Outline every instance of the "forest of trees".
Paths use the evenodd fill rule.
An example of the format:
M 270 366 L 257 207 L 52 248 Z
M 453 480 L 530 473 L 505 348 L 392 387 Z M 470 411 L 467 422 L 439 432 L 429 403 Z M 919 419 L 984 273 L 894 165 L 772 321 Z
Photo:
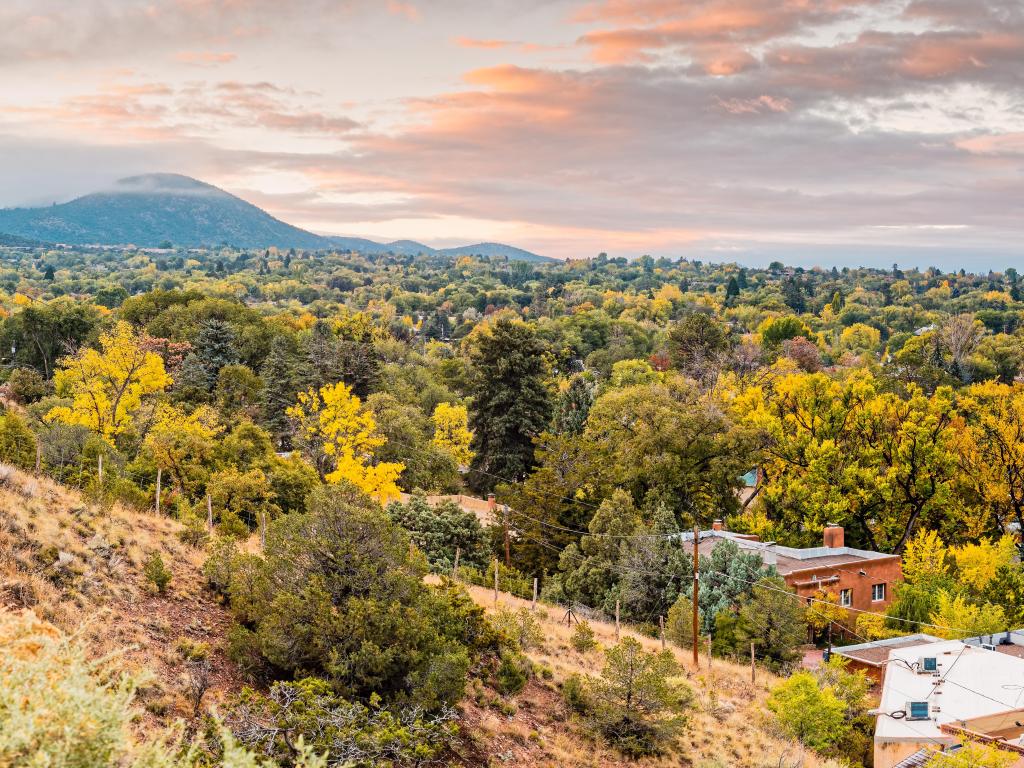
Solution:
M 401 764 L 418 749 L 442 748 L 469 678 L 485 675 L 512 689 L 524 673 L 521 652 L 452 582 L 426 586 L 425 573 L 450 574 L 458 548 L 464 578 L 490 584 L 494 567 L 510 591 L 526 592 L 535 577 L 548 600 L 578 604 L 651 627 L 666 616 L 670 637 L 686 645 L 692 563 L 672 535 L 724 518 L 729 529 L 796 546 L 815 544 L 827 522 L 843 525 L 848 545 L 904 555 L 910 565 L 888 617 L 864 616 L 855 626 L 873 639 L 909 629 L 905 621 L 992 631 L 1024 620 L 1024 579 L 1015 545 L 1024 518 L 1024 294 L 1016 270 L 981 275 L 923 270 L 745 268 L 682 260 L 597 258 L 560 264 L 325 252 L 47 249 L 0 249 L 0 355 L 6 407 L 0 421 L 0 459 L 108 499 L 148 509 L 175 516 L 210 553 L 206 579 L 232 611 L 231 653 L 257 687 L 226 721 L 255 748 L 288 763 L 288 733 L 314 733 L 311 720 L 334 717 L 369 735 L 355 761 Z M 726 546 L 700 567 L 737 578 L 709 580 L 697 607 L 719 654 L 740 654 L 758 636 L 764 663 L 783 670 L 820 616 L 787 599 L 776 573 Z M 650 753 L 675 720 L 661 715 L 679 695 L 655 684 L 648 712 L 616 708 L 616 667 L 638 650 L 624 645 L 608 653 L 609 674 L 578 689 L 576 707 L 628 753 Z M 491 530 L 453 504 L 428 507 L 418 493 L 496 495 L 504 515 Z M 836 722 L 856 695 L 810 677 L 792 684 L 829 692 Z M 846 731 L 829 740 L 816 731 L 806 744 L 827 751 L 854 751 Z M 744 503 L 743 476 L 757 468 L 760 483 Z M 671 677 L 671 662 L 650 657 L 654 678 Z M 239 545 L 252 534 L 265 542 L 258 556 Z M 289 726 L 260 729 L 260 712 Z

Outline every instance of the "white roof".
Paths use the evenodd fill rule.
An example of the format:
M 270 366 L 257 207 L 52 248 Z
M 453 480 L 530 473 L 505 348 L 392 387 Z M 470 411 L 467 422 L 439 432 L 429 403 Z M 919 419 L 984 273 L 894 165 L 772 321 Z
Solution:
M 931 719 L 910 721 L 881 714 L 877 718 L 875 736 L 876 741 L 938 742 L 955 743 L 957 739 L 941 732 L 941 724 L 960 725 L 962 721 L 984 716 L 1011 712 L 1024 706 L 1024 659 L 956 641 L 942 641 L 894 649 L 889 653 L 879 709 L 882 713 L 902 712 L 910 701 L 927 701 L 940 711 L 932 712 Z M 922 657 L 936 657 L 939 676 L 926 673 L 920 674 L 914 669 Z M 1012 726 L 1021 715 L 1007 717 L 1006 726 Z

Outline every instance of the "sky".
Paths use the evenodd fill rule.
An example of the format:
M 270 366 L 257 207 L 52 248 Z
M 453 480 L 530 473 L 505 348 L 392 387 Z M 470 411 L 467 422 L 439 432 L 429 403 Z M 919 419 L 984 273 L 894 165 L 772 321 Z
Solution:
M 655 255 L 757 264 L 920 266 L 982 270 L 1024 265 L 1024 0 L 181 0 L 3 0 L 0 17 L 0 206 L 49 205 L 106 186 L 123 176 L 152 172 L 183 172 L 238 194 L 290 223 L 321 233 L 392 239 L 409 238 L 440 246 L 499 240 L 555 257 Z

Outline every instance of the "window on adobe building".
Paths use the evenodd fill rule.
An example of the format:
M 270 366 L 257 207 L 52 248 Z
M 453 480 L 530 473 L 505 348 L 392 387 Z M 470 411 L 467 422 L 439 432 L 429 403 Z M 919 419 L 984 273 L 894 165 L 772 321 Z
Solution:
M 872 585 L 872 602 L 884 601 L 886 596 L 886 584 L 884 583 Z
M 852 604 L 852 589 L 842 589 L 839 594 L 839 604 L 844 607 L 850 607 Z

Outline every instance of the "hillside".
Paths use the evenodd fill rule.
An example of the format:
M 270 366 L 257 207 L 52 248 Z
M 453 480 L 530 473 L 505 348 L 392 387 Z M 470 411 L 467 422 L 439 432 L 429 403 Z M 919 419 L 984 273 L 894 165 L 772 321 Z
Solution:
M 0 210 L 0 231 L 44 241 L 72 244 L 132 244 L 142 247 L 155 247 L 167 241 L 177 245 L 194 246 L 229 244 L 236 247 L 257 248 L 271 246 L 313 249 L 329 247 L 325 239 L 276 219 L 255 206 L 220 189 L 188 177 L 172 174 L 152 174 L 121 179 L 112 189 L 87 195 L 66 203 L 46 208 Z
M 116 505 L 105 507 L 87 502 L 78 492 L 0 464 L 0 609 L 30 609 L 67 632 L 80 632 L 98 657 L 114 652 L 133 670 L 152 673 L 138 696 L 147 714 L 144 725 L 155 733 L 175 719 L 190 715 L 185 657 L 196 648 L 208 647 L 214 680 L 203 704 L 210 708 L 241 687 L 244 678 L 223 653 L 230 620 L 225 610 L 203 590 L 201 568 L 205 553 L 180 541 L 181 525 L 170 519 Z M 589 737 L 563 706 L 559 686 L 572 673 L 596 673 L 601 667 L 601 649 L 582 654 L 569 646 L 571 630 L 560 621 L 563 612 L 555 606 L 541 606 L 537 613 L 546 639 L 528 655 L 543 675 L 537 675 L 518 696 L 508 699 L 473 681 L 461 708 L 464 733 L 448 765 L 483 766 L 492 758 L 524 766 L 615 766 L 636 765 Z M 819 766 L 793 743 L 772 736 L 763 723 L 763 700 L 775 677 L 759 669 L 757 684 L 749 683 L 749 668 L 716 659 L 709 670 L 703 657 L 699 671 L 688 666 L 686 653 L 675 650 L 696 697 L 690 725 L 679 746 L 679 753 L 639 764 L 666 765 L 731 766 L 761 767 L 765 755 L 778 755 L 789 765 Z M 158 597 L 146 585 L 142 565 L 153 551 L 159 551 L 175 574 L 167 595 Z M 492 591 L 470 586 L 471 597 L 490 612 L 495 610 Z M 599 621 L 591 623 L 602 646 L 614 643 L 614 627 Z M 498 608 L 519 608 L 529 604 L 503 593 Z M 656 640 L 629 632 L 652 650 L 659 646 Z
M 213 683 L 205 700 L 208 706 L 241 686 L 242 679 L 224 653 L 224 639 L 230 620 L 227 612 L 202 589 L 200 570 L 205 554 L 178 539 L 182 528 L 175 520 L 116 505 L 105 507 L 87 501 L 79 492 L 0 464 L 0 608 L 10 610 L 29 609 L 66 632 L 80 632 L 97 657 L 116 652 L 127 668 L 152 673 L 147 684 L 139 692 L 139 699 L 149 716 L 149 726 L 159 727 L 189 714 L 184 658 L 196 648 L 208 647 Z M 170 590 L 161 597 L 147 587 L 142 567 L 152 552 L 159 552 L 173 574 Z
M 176 246 L 197 247 L 231 246 L 237 248 L 258 249 L 271 247 L 313 250 L 340 248 L 368 254 L 395 253 L 405 255 L 433 254 L 442 255 L 476 254 L 535 262 L 545 262 L 554 260 L 507 245 L 488 243 L 438 250 L 410 240 L 381 243 L 363 238 L 321 236 L 286 223 L 238 197 L 209 184 L 179 174 L 149 174 L 121 179 L 113 187 L 45 208 L 0 209 L 0 245 L 25 246 L 40 242 L 80 245 L 133 245 L 141 247 L 157 247 L 169 242 Z

